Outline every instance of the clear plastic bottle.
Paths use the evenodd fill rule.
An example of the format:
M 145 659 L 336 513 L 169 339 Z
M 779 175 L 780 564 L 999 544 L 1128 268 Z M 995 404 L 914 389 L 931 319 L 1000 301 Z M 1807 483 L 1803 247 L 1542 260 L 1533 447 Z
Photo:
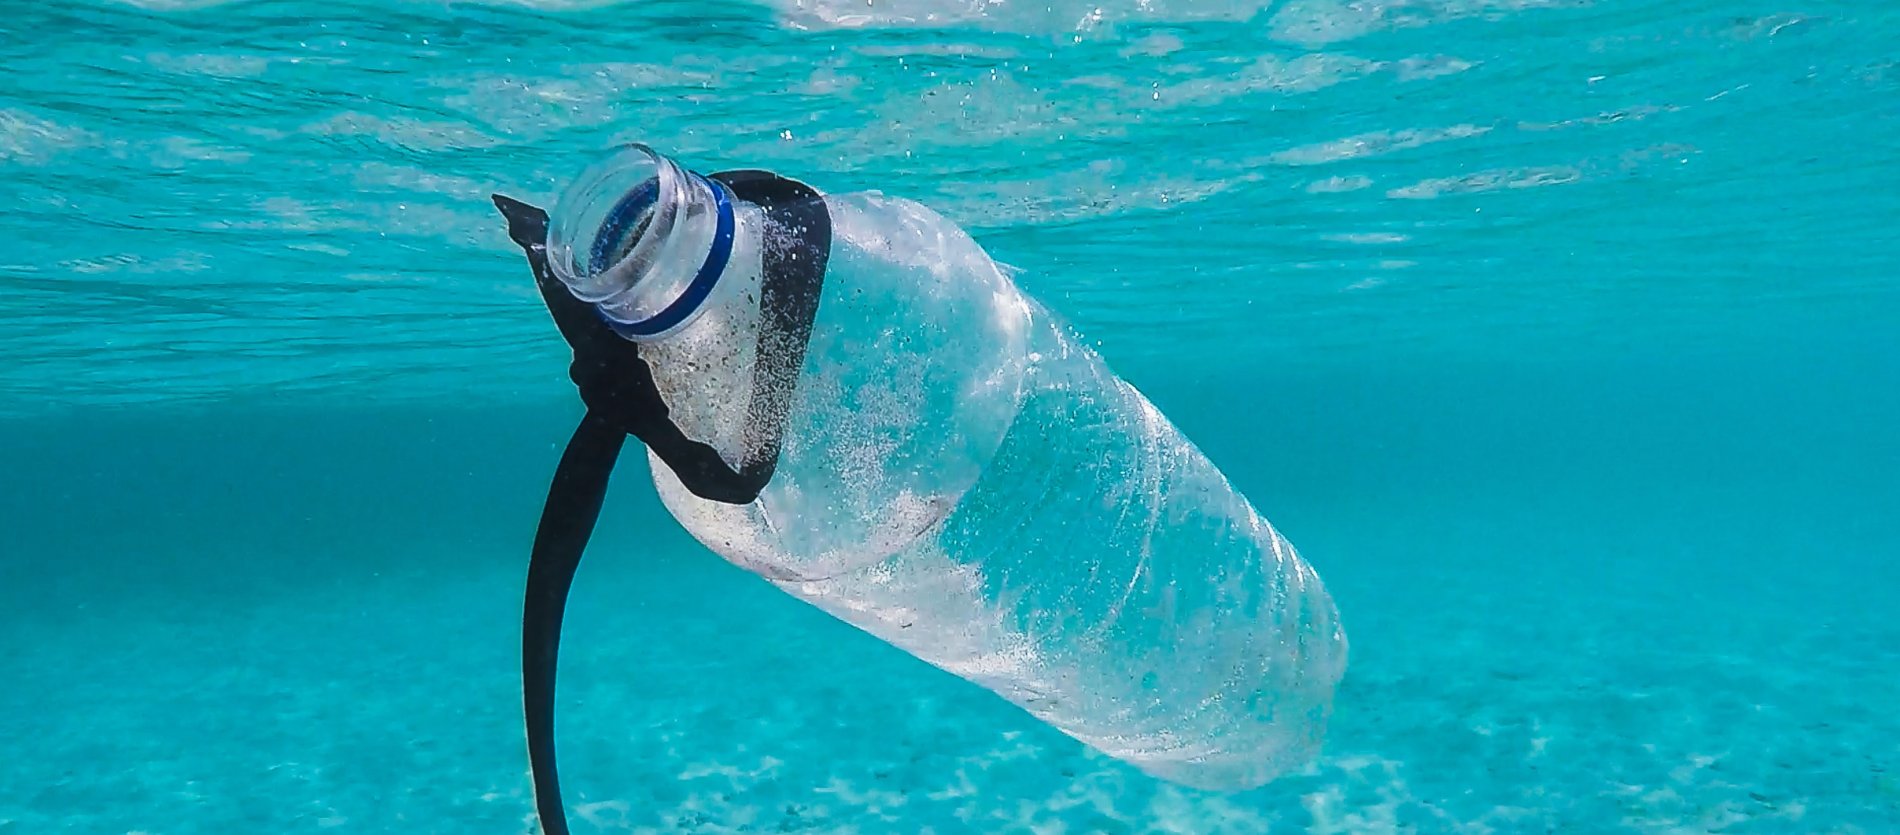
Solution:
M 1025 296 L 964 231 L 922 205 L 872 192 L 823 197 L 833 223 L 830 259 L 804 365 L 795 385 L 777 472 L 754 503 L 738 506 L 698 498 L 654 457 L 654 482 L 665 505 L 701 543 L 789 592 L 949 672 L 986 687 L 1088 745 L 1165 779 L 1200 788 L 1234 790 L 1257 786 L 1311 758 L 1319 745 L 1348 650 L 1335 608 L 1316 574 L 1193 444 L 1049 311 Z M 553 213 L 547 252 L 557 276 L 611 319 L 632 321 L 672 303 L 703 263 L 716 233 L 718 186 L 641 146 L 628 146 L 580 176 Z M 707 300 L 675 327 L 639 341 L 674 420 L 688 436 L 711 444 L 736 468 L 754 443 L 745 414 L 757 341 L 761 235 L 773 234 L 754 207 L 735 201 L 732 256 Z M 642 187 L 657 195 L 638 222 L 605 223 L 607 209 Z

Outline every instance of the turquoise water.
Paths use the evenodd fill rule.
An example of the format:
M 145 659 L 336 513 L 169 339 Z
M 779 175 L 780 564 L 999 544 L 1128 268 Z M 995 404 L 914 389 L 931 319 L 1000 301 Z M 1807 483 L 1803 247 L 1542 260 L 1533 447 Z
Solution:
M 833 191 L 874 187 L 925 201 L 968 228 L 1179 424 L 1302 550 L 1337 597 L 1354 649 L 1324 756 L 1305 773 L 1226 797 L 1170 787 L 1087 750 L 989 695 L 808 609 L 698 548 L 658 507 L 637 456 L 626 461 L 569 612 L 560 727 L 566 793 L 577 832 L 1889 832 L 1900 820 L 1900 233 L 1900 11 L 1879 3 L 1523 0 L 870 2 L 548 4 L 169 2 L 13 4 L 0 17 L 0 335 L 0 833 L 523 832 L 533 829 L 517 693 L 519 592 L 542 491 L 577 412 L 561 346 L 486 195 L 496 189 L 545 203 L 602 146 L 638 138 L 701 168 L 769 166 Z

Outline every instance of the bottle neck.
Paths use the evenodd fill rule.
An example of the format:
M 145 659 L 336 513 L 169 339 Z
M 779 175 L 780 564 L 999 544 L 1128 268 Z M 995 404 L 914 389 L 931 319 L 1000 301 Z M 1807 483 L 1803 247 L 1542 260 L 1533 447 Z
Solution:
M 688 171 L 641 145 L 627 148 L 585 172 L 559 201 L 549 231 L 548 254 L 555 273 L 576 297 L 593 305 L 610 327 L 625 338 L 645 342 L 662 339 L 684 327 L 705 308 L 734 259 L 740 238 L 750 232 L 750 214 L 722 184 Z

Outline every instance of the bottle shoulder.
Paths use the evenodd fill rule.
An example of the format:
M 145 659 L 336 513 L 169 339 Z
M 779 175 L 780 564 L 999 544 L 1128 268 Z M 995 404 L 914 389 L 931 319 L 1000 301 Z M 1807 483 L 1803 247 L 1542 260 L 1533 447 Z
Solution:
M 870 191 L 824 196 L 833 224 L 833 254 L 858 254 L 909 267 L 978 267 L 993 272 L 996 266 L 979 244 L 955 222 L 917 201 Z

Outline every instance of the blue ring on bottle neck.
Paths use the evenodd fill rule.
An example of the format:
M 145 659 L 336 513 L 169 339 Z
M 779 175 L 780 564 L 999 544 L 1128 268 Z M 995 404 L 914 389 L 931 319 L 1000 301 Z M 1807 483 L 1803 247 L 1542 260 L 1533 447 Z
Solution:
M 690 175 L 708 187 L 714 195 L 716 214 L 715 234 L 706 257 L 695 276 L 678 298 L 655 315 L 637 322 L 625 323 L 602 316 L 611 329 L 626 338 L 655 336 L 676 327 L 692 314 L 709 296 L 729 262 L 735 236 L 734 211 L 724 185 L 696 174 Z M 657 185 L 652 189 L 635 189 L 616 208 L 596 240 L 611 239 L 606 233 L 612 225 L 612 232 L 624 233 L 626 225 L 639 215 L 641 200 L 650 205 L 657 193 Z M 594 252 L 593 256 L 597 261 L 603 256 Z

